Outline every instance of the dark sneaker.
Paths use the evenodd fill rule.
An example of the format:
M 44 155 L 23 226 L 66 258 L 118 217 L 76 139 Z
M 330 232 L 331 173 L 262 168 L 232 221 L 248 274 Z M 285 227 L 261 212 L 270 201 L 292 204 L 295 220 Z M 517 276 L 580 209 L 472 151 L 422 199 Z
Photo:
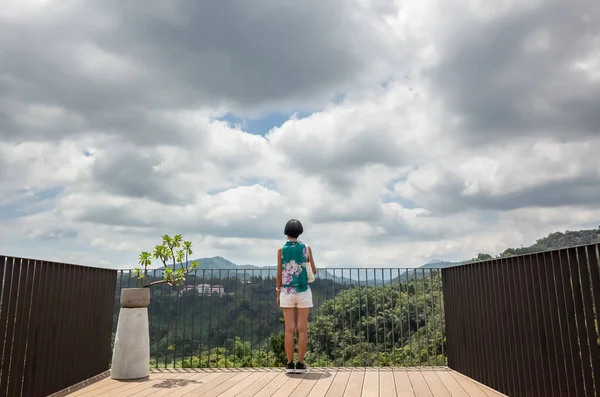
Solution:
M 304 363 L 298 362 L 295 367 L 295 372 L 298 373 L 305 373 L 306 371 L 306 365 Z
M 287 364 L 286 369 L 286 373 L 294 373 L 296 369 L 296 367 L 293 362 L 291 362 Z

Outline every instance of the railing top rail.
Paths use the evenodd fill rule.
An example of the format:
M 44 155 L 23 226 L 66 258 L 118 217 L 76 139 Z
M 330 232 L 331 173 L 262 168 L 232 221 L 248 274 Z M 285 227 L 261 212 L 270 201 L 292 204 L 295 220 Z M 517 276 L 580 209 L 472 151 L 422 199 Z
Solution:
M 117 271 L 118 269 L 109 268 L 96 266 L 77 264 L 60 261 L 56 261 L 36 258 L 22 257 L 7 255 L 0 254 L 0 258 L 12 259 L 33 261 L 50 263 L 70 266 L 87 268 L 104 270 L 111 271 Z
M 337 267 L 333 268 L 329 267 L 317 267 L 317 271 L 350 271 L 354 272 L 390 270 L 409 271 L 435 271 L 444 269 L 446 267 L 429 267 L 425 268 L 419 267 L 365 267 L 355 268 L 343 267 L 345 268 Z M 232 267 L 228 268 L 198 268 L 197 271 L 220 271 L 224 272 L 229 271 L 274 271 L 278 269 L 272 266 L 268 268 L 261 268 L 259 267 L 251 269 L 245 268 L 236 268 Z M 135 268 L 118 268 L 113 270 L 126 272 L 135 270 Z M 148 272 L 157 271 L 163 269 L 162 268 L 148 269 Z
M 495 261 L 505 259 L 522 258 L 529 257 L 533 255 L 541 254 L 546 253 L 546 254 L 582 248 L 593 247 L 600 246 L 600 241 L 596 243 L 579 245 L 578 245 L 549 250 L 545 250 L 533 252 L 530 253 L 511 256 L 494 258 L 486 260 L 479 261 L 475 261 L 459 264 L 453 265 L 445 268 L 451 268 L 462 267 L 471 265 L 480 264 L 491 263 Z

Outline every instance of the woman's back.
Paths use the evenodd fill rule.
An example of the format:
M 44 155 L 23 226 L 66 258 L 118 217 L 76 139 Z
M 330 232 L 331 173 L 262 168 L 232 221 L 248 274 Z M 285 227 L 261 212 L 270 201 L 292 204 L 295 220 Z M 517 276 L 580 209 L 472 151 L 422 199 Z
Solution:
M 310 266 L 308 258 L 309 257 L 308 248 L 304 243 L 297 241 L 289 241 L 282 247 L 282 286 L 286 291 L 287 293 L 302 292 L 306 291 L 308 288 L 308 278 L 306 268 L 306 266 Z

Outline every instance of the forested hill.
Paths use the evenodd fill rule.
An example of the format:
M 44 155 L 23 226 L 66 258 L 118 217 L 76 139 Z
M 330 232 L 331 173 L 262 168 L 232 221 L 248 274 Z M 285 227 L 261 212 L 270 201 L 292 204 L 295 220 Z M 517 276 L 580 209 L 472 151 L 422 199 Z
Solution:
M 518 255 L 545 251 L 570 247 L 575 246 L 591 244 L 600 242 L 600 225 L 599 228 L 595 229 L 575 231 L 557 232 L 549 234 L 548 236 L 537 240 L 536 243 L 528 247 L 516 248 L 517 249 L 510 248 L 504 251 L 501 255 L 502 257 Z

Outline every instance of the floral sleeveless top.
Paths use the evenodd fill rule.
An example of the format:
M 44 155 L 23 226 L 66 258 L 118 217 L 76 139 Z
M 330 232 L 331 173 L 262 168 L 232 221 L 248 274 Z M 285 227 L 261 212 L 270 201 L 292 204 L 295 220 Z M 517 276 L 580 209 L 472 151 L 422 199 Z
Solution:
M 307 291 L 309 288 L 308 277 L 306 269 L 306 266 L 310 266 L 308 247 L 303 243 L 298 241 L 296 242 L 289 241 L 282 247 L 282 291 L 288 293 L 294 293 Z

